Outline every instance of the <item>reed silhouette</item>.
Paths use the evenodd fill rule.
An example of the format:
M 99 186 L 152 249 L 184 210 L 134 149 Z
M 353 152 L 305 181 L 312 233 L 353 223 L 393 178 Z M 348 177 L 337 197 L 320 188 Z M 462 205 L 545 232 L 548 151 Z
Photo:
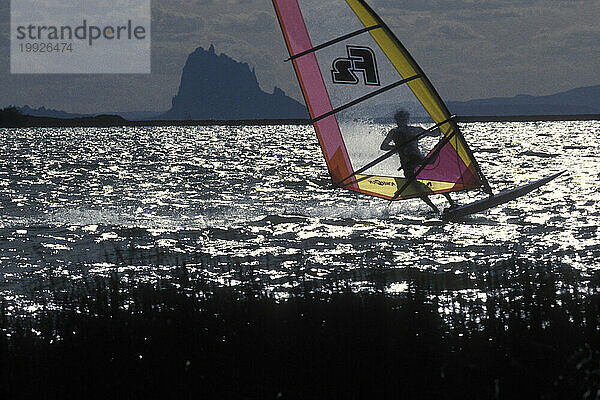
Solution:
M 368 399 L 372 398 L 459 399 L 599 399 L 600 391 L 600 272 L 584 274 L 558 262 L 525 260 L 517 257 L 496 264 L 476 263 L 464 264 L 462 273 L 388 268 L 385 263 L 319 280 L 309 277 L 311 265 L 299 256 L 291 287 L 282 299 L 271 283 L 257 277 L 257 269 L 282 261 L 272 257 L 236 257 L 221 259 L 207 256 L 198 267 L 188 267 L 185 260 L 167 276 L 146 283 L 131 272 L 113 272 L 107 276 L 84 274 L 79 280 L 61 276 L 37 281 L 30 289 L 29 298 L 41 307 L 33 313 L 18 312 L 4 301 L 0 309 L 0 397 L 8 399 L 29 398 L 111 398 L 278 399 Z M 147 262 L 132 248 L 107 251 L 107 257 L 118 257 L 123 264 Z M 204 272 L 210 267 L 232 277 L 229 283 L 218 285 L 206 279 Z M 392 282 L 404 282 L 406 290 L 393 294 L 387 289 Z M 363 290 L 355 290 L 357 281 L 372 282 Z M 156 263 L 169 256 L 156 251 Z

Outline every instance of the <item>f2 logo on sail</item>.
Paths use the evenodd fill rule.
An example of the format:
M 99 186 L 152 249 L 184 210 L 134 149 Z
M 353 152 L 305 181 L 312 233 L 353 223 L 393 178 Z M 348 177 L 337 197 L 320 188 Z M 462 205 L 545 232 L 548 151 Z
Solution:
M 380 82 L 376 60 L 373 50 L 367 47 L 353 46 L 347 46 L 347 58 L 339 58 L 334 61 L 331 70 L 333 82 L 337 84 L 357 84 L 360 82 L 358 74 L 362 74 L 365 85 L 374 86 L 380 86 Z

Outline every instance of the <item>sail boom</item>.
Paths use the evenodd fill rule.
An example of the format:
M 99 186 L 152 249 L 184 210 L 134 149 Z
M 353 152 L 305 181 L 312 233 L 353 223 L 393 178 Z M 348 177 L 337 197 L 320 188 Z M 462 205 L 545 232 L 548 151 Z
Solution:
M 358 174 L 362 174 L 362 173 L 386 160 L 394 154 L 397 153 L 397 149 L 393 149 L 369 163 L 344 179 L 337 183 L 336 186 L 342 185 L 342 183 Z M 401 144 L 399 147 L 403 147 L 419 139 L 443 125 L 456 118 L 456 114 L 447 120 L 441 122 L 425 130 L 420 134 L 416 136 L 410 140 Z M 347 186 L 352 183 L 348 183 L 341 187 Z
M 432 153 L 425 159 L 419 167 L 414 175 L 408 178 L 408 179 L 400 189 L 399 189 L 391 200 L 396 200 L 412 182 L 416 181 L 418 176 L 433 158 L 437 156 L 445 144 L 446 145 L 455 135 L 455 133 L 451 133 L 450 135 L 444 137 L 436 147 Z
M 394 149 L 389 151 L 375 160 L 366 165 L 353 173 L 341 181 L 335 184 L 336 186 L 340 186 L 347 180 L 357 175 L 357 174 L 361 174 L 371 168 L 377 165 L 386 160 L 398 152 Z M 344 187 L 352 183 L 348 183 L 342 186 Z

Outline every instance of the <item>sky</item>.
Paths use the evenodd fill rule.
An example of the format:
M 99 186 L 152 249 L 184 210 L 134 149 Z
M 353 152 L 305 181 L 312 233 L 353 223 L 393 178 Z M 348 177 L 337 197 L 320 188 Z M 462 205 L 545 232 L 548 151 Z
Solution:
M 440 94 L 447 101 L 510 96 L 521 94 L 546 95 L 584 86 L 600 85 L 600 55 L 600 0 L 484 0 L 367 0 L 399 38 L 428 75 Z M 188 55 L 198 47 L 208 48 L 213 43 L 217 53 L 224 53 L 255 68 L 261 88 L 271 93 L 275 85 L 299 101 L 302 97 L 290 63 L 286 63 L 287 52 L 270 0 L 152 0 L 152 74 L 94 75 L 10 75 L 10 9 L 8 0 L 0 1 L 0 107 L 11 105 L 41 106 L 78 113 L 147 111 L 167 111 L 170 107 L 172 98 L 177 92 L 182 70 Z

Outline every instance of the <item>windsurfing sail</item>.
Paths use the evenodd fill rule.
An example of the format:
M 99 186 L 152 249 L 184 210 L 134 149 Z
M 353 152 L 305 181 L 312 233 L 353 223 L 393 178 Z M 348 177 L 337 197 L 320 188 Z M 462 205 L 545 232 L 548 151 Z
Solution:
M 391 200 L 402 199 L 440 193 L 480 188 L 491 194 L 488 183 L 451 114 L 425 74 L 394 34 L 363 0 L 273 0 L 274 5 L 295 71 L 297 76 L 333 182 L 342 187 L 358 192 Z M 411 113 L 411 124 L 419 124 L 430 131 L 437 127 L 443 134 L 440 140 L 425 138 L 420 142 L 428 146 L 426 160 L 415 172 L 415 179 L 406 179 L 399 169 L 399 162 L 393 151 L 386 153 L 380 150 L 380 146 L 387 133 L 383 125 L 360 123 L 361 119 L 376 116 L 391 116 L 396 108 L 403 108 Z

